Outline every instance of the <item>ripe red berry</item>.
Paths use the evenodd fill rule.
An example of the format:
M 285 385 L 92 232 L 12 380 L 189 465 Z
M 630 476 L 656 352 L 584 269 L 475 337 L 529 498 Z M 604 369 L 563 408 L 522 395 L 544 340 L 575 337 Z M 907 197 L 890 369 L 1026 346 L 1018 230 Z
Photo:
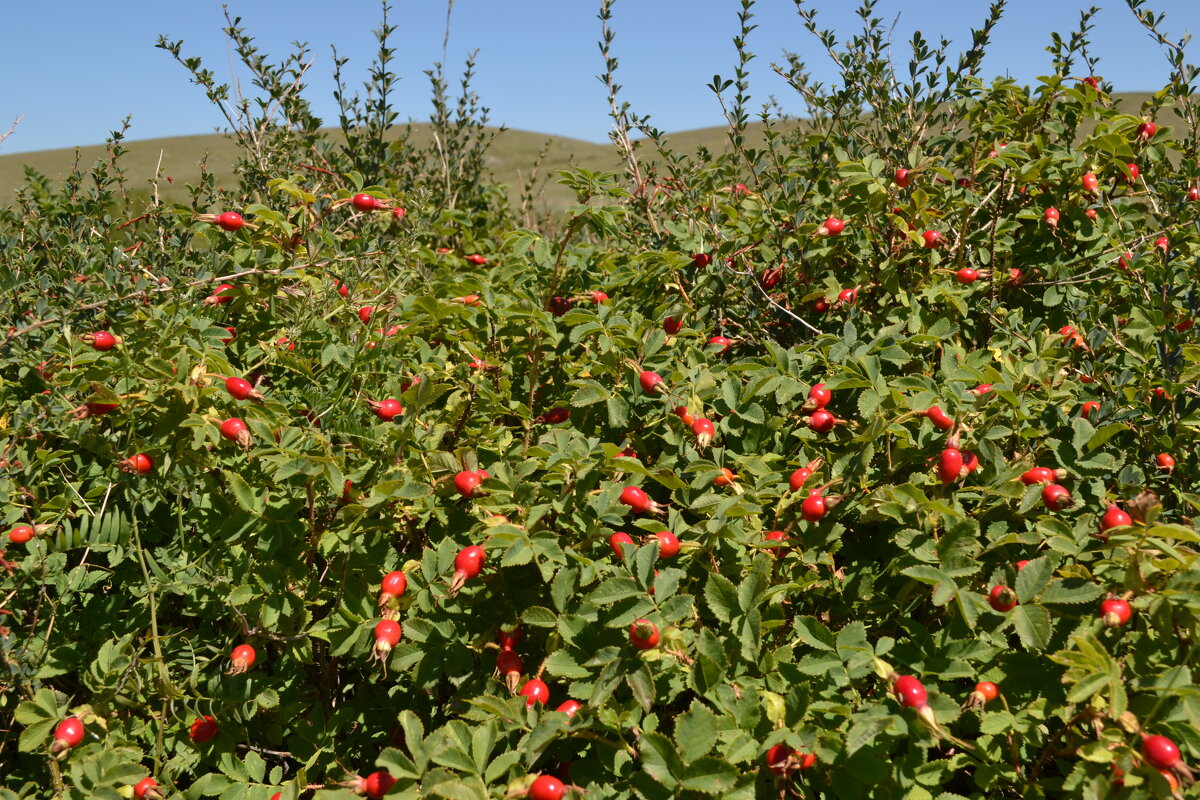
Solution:
M 1046 223 L 1052 227 L 1056 227 L 1060 219 L 1060 213 L 1055 207 L 1049 207 L 1045 209 L 1043 216 Z
M 937 471 L 940 482 L 944 485 L 948 485 L 959 479 L 964 466 L 962 452 L 956 448 L 947 447 L 941 452 Z
M 229 418 L 222 423 L 220 427 L 220 432 L 223 437 L 238 444 L 244 448 L 248 448 L 252 443 L 252 437 L 244 421 L 238 418 Z
M 1086 401 L 1081 408 L 1081 415 L 1086 420 L 1090 420 L 1091 414 L 1100 409 L 1100 403 L 1097 401 Z
M 991 588 L 989 595 L 989 604 L 996 612 L 1008 612 L 1018 604 L 1017 598 L 1015 592 L 1006 586 L 996 585 Z
M 1093 193 L 1098 193 L 1098 180 L 1095 174 L 1091 172 L 1087 172 L 1081 179 L 1081 185 L 1086 192 Z
M 1186 200 L 1189 202 L 1195 202 L 1200 201 L 1200 188 L 1194 187 L 1190 187 L 1186 195 Z
M 26 525 L 17 525 L 12 528 L 9 533 L 9 540 L 15 544 L 22 544 L 26 543 L 32 539 L 36 532 L 32 526 Z
M 497 670 L 502 678 L 507 682 L 513 676 L 518 676 L 523 672 L 524 668 L 523 661 L 517 653 L 510 649 L 504 649 L 497 655 L 496 664 Z M 515 690 L 515 681 L 513 687 Z
M 663 322 L 663 331 L 669 335 L 676 335 L 682 329 L 682 319 L 675 317 L 667 317 Z
M 192 742 L 198 744 L 204 743 L 214 738 L 217 734 L 219 729 L 218 724 L 212 716 L 206 715 L 194 720 L 190 727 L 189 737 Z
M 835 217 L 828 217 L 821 226 L 816 230 L 819 235 L 835 236 L 839 234 L 844 230 L 845 224 L 843 220 Z
M 371 773 L 365 778 L 364 785 L 366 796 L 372 800 L 381 800 L 396 781 L 396 780 L 388 771 L 384 770 Z
M 473 265 L 480 266 L 487 264 L 487 258 L 479 254 L 473 254 L 466 257 L 466 260 Z
M 1105 626 L 1110 628 L 1123 626 L 1129 622 L 1132 616 L 1132 608 L 1126 600 L 1119 598 L 1109 598 L 1101 602 L 1100 614 Z
M 556 710 L 556 711 L 567 714 L 569 717 L 573 717 L 576 712 L 583 706 L 577 700 L 569 699 L 563 702 Z
M 659 557 L 668 559 L 673 558 L 677 555 L 680 549 L 680 544 L 678 539 L 674 533 L 665 530 L 659 532 L 654 535 L 659 547 Z
M 662 379 L 656 372 L 650 371 L 642 371 L 639 375 L 639 381 L 641 388 L 644 393 L 649 395 L 658 394 L 665 392 L 667 388 Z
M 633 540 L 627 533 L 618 531 L 612 534 L 609 538 L 609 545 L 616 557 L 623 560 L 624 556 L 623 547 L 625 545 L 633 546 Z
M 121 461 L 119 465 L 119 469 L 124 472 L 134 474 L 145 475 L 150 474 L 153 470 L 153 461 L 149 456 L 143 453 L 138 453 Z
M 696 437 L 698 446 L 703 449 L 710 443 L 715 435 L 715 428 L 712 422 L 705 418 L 699 418 L 694 420 L 691 426 L 691 430 Z
M 827 504 L 826 500 L 822 495 L 820 489 L 813 489 L 807 498 L 802 502 L 801 509 L 802 516 L 806 521 L 813 522 L 818 521 L 824 517 L 827 511 Z
M 720 347 L 722 353 L 727 352 L 732 344 L 733 341 L 723 336 L 712 336 L 707 344 Z
M 384 619 L 377 623 L 374 629 L 375 644 L 373 650 L 375 657 L 383 659 L 399 642 L 403 634 L 400 623 L 391 619 Z
M 510 628 L 501 628 L 497 634 L 497 642 L 503 650 L 509 650 L 514 649 L 523 640 L 523 631 L 520 625 L 515 625 Z
M 721 473 L 712 480 L 715 486 L 726 486 L 734 482 L 736 478 L 735 474 L 729 468 L 721 467 Z
M 256 651 L 251 645 L 243 644 L 234 648 L 231 654 L 231 663 L 230 674 L 239 674 L 244 672 L 251 668 L 256 660 Z
M 476 496 L 476 491 L 482 482 L 482 478 L 476 470 L 465 470 L 456 474 L 454 481 L 454 485 L 457 492 L 464 497 L 470 498 Z
M 938 428 L 942 430 L 949 430 L 954 425 L 954 420 L 941 409 L 937 406 L 933 406 L 924 413 L 930 421 Z
M 361 193 L 355 195 L 352 199 L 352 203 L 355 208 L 360 211 L 372 211 L 379 207 L 379 201 L 370 194 Z
M 158 783 L 153 777 L 147 776 L 139 781 L 133 788 L 133 797 L 137 800 L 159 800 L 163 797 L 162 793 L 158 790 Z
M 911 182 L 908 169 L 902 168 L 895 170 L 893 181 L 900 188 L 906 188 Z
M 1085 83 L 1092 87 L 1093 89 L 1098 90 L 1098 81 L 1096 77 L 1092 76 L 1087 76 L 1089 77 L 1082 78 L 1081 82 Z
M 925 247 L 929 249 L 934 249 L 940 247 L 944 242 L 943 236 L 940 232 L 929 230 L 923 232 L 922 237 Z
M 236 289 L 233 285 L 226 283 L 221 283 L 216 288 L 212 294 L 203 302 L 209 305 L 226 304 L 232 301 L 233 297 L 232 292 Z
M 1044 484 L 1052 483 L 1056 478 L 1054 470 L 1044 467 L 1033 467 L 1021 475 L 1020 479 L 1025 485 Z
M 402 596 L 405 592 L 407 587 L 407 575 L 402 571 L 396 570 L 385 575 L 381 582 L 381 590 L 380 605 L 384 604 L 389 599 Z
M 1136 132 L 1137 138 L 1144 142 L 1147 141 L 1154 136 L 1157 130 L 1156 124 L 1150 121 L 1146 121 L 1139 125 Z
M 894 693 L 903 706 L 910 708 L 921 709 L 928 706 L 927 693 L 922 683 L 916 678 L 912 676 L 900 676 L 895 681 L 892 688 Z
M 984 681 L 976 684 L 974 692 L 981 699 L 982 703 L 990 702 L 998 698 L 999 694 L 999 687 L 994 682 Z
M 563 783 L 556 777 L 549 775 L 541 775 L 531 784 L 528 793 L 529 800 L 562 800 L 565 790 Z
M 786 543 L 789 538 L 787 532 L 776 530 L 767 533 L 764 538 L 768 542 L 773 543 L 769 546 L 777 558 L 782 558 L 787 554 Z
M 548 703 L 550 696 L 549 688 L 542 680 L 535 678 L 527 682 L 520 691 L 520 695 L 526 698 L 526 703 L 527 707 L 531 707 L 538 703 L 544 704 Z
M 1113 528 L 1121 526 L 1128 526 L 1132 524 L 1132 520 L 1129 514 L 1128 514 L 1115 505 L 1110 505 L 1102 518 L 1099 532 L 1103 533 Z
M 808 419 L 808 427 L 815 432 L 820 433 L 826 433 L 833 429 L 837 421 L 833 414 L 824 409 L 818 409 L 811 414 Z
M 1175 459 L 1169 454 L 1164 452 L 1157 455 L 1156 458 L 1156 462 L 1159 468 L 1167 471 L 1168 473 L 1172 471 L 1175 466 Z
M 825 383 L 818 383 L 811 387 L 808 394 L 808 405 L 815 409 L 824 409 L 832 399 L 831 391 L 825 387 Z
M 1066 488 L 1058 484 L 1049 484 L 1042 489 L 1042 497 L 1043 503 L 1048 510 L 1060 510 L 1070 506 L 1073 502 L 1069 492 Z
M 662 506 L 649 498 L 644 491 L 637 487 L 627 486 L 623 490 L 620 496 L 620 502 L 628 506 L 637 513 L 644 513 L 648 512 L 657 513 L 661 510 Z
M 224 230 L 230 232 L 234 232 L 242 228 L 245 223 L 241 215 L 236 212 L 224 212 L 216 217 L 215 223 Z
M 1134 163 L 1131 162 L 1126 165 L 1128 173 L 1127 178 L 1128 182 L 1133 183 L 1136 181 L 1140 173 L 1139 167 Z
M 854 288 L 847 288 L 838 293 L 838 300 L 844 303 L 851 305 L 855 303 L 857 295 L 857 290 Z
M 454 562 L 455 571 L 452 579 L 451 588 L 452 593 L 457 591 L 466 581 L 479 575 L 486 561 L 486 553 L 483 547 L 476 544 L 465 548 L 456 555 Z
M 812 470 L 804 467 L 793 472 L 789 479 L 789 488 L 793 491 L 797 491 L 802 488 L 804 484 L 812 474 Z
M 570 415 L 570 410 L 565 407 L 556 407 L 541 415 L 540 420 L 546 424 L 559 424 L 568 420 Z
M 686 425 L 690 428 L 695 421 L 695 417 L 689 413 L 687 406 L 679 406 L 673 409 L 673 411 L 681 420 Z
M 629 632 L 629 641 L 638 649 L 645 650 L 655 648 L 660 640 L 660 634 L 656 626 L 645 619 L 639 619 L 631 625 Z
M 54 738 L 51 748 L 51 753 L 58 753 L 75 747 L 82 743 L 85 733 L 84 725 L 77 717 L 69 716 L 60 721 L 54 732 Z
M 117 345 L 118 341 L 114 335 L 107 331 L 103 331 L 94 332 L 83 337 L 90 345 L 94 349 L 98 351 L 108 351 L 112 349 Z
M 784 775 L 787 771 L 786 761 L 796 752 L 786 744 L 780 743 L 769 748 L 765 756 L 765 761 L 770 771 L 777 775 Z
M 1151 735 L 1144 738 L 1142 742 L 1142 753 L 1147 763 L 1159 770 L 1170 770 L 1180 762 L 1181 754 L 1177 745 L 1170 739 L 1161 735 Z
M 975 282 L 979 277 L 979 271 L 973 268 L 961 268 L 955 274 L 955 278 L 960 284 L 967 285 Z

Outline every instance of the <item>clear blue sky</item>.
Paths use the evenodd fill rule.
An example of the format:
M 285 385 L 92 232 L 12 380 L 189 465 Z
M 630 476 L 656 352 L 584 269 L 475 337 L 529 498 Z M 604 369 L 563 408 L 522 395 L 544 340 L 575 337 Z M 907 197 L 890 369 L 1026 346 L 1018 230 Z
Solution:
M 18 114 L 26 119 L 0 148 L 0 154 L 101 143 L 127 113 L 134 117 L 129 140 L 212 132 L 223 120 L 168 54 L 153 47 L 158 34 L 184 40 L 184 54 L 200 56 L 224 80 L 231 74 L 221 4 L 212 0 L 122 0 L 116 3 L 44 1 L 6 4 L 0 38 L 0 74 L 6 76 L 0 98 L 0 134 Z M 477 90 L 496 122 L 515 128 L 604 142 L 609 125 L 604 89 L 595 77 L 600 72 L 598 0 L 456 0 L 448 53 L 451 74 L 456 77 L 466 52 L 479 48 Z M 619 79 L 635 112 L 652 114 L 654 125 L 669 132 L 721 124 L 719 109 L 706 85 L 715 73 L 732 74 L 738 0 L 618 0 L 614 11 Z M 312 1 L 233 0 L 229 5 L 267 53 L 282 58 L 294 40 L 309 43 L 317 59 L 310 73 L 308 98 L 329 125 L 337 122 L 332 97 L 330 43 L 351 59 L 346 72 L 359 85 L 375 48 L 371 32 L 379 20 L 380 4 L 371 0 Z M 1006 73 L 1025 83 L 1047 72 L 1049 31 L 1072 32 L 1086 1 L 1012 0 L 984 67 L 986 75 Z M 754 53 L 753 108 L 773 94 L 790 111 L 802 110 L 793 93 L 769 68 L 785 48 L 800 53 L 817 79 L 834 79 L 828 60 L 802 25 L 791 0 L 760 0 L 750 45 Z M 426 119 L 429 106 L 428 82 L 422 71 L 441 57 L 446 6 L 443 0 L 397 0 L 391 19 L 400 26 L 394 40 L 401 83 L 395 106 L 403 118 Z M 1102 58 L 1097 71 L 1122 91 L 1161 89 L 1169 71 L 1164 57 L 1121 2 L 1109 2 L 1095 19 L 1094 53 Z M 881 0 L 877 12 L 889 22 L 900 14 L 894 38 L 895 56 L 901 62 L 914 28 L 933 41 L 945 34 L 960 48 L 987 9 L 984 1 Z M 1168 13 L 1166 28 L 1175 39 L 1186 31 L 1200 33 L 1200 3 L 1186 0 L 1150 0 L 1151 7 Z M 850 3 L 815 0 L 822 22 L 846 37 L 858 30 Z M 1189 45 L 1190 61 L 1197 61 L 1199 47 Z

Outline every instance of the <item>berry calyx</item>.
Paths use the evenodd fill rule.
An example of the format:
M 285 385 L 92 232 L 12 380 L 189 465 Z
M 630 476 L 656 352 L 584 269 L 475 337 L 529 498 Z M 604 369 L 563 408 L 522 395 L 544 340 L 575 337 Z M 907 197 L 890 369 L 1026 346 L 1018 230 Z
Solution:
M 515 692 L 524 668 L 523 660 L 512 650 L 506 649 L 497 654 L 496 665 L 497 671 L 511 692 Z
M 993 682 L 985 681 L 976 683 L 972 696 L 972 699 L 977 701 L 977 705 L 981 706 L 999 697 L 999 686 Z
M 630 626 L 629 639 L 632 645 L 638 649 L 644 650 L 651 649 L 657 646 L 660 640 L 660 634 L 656 626 L 645 619 L 639 619 Z
M 243 644 L 234 648 L 231 654 L 231 666 L 227 674 L 240 674 L 245 672 L 252 667 L 256 660 L 256 651 L 251 645 Z

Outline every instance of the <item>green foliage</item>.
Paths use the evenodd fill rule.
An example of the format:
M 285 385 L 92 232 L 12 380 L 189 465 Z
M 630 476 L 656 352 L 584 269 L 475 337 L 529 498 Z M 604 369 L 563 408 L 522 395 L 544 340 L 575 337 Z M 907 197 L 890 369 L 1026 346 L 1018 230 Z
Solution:
M 789 75 L 814 113 L 798 126 L 772 120 L 762 148 L 747 138 L 753 1 L 741 3 L 734 79 L 713 78 L 731 124 L 729 153 L 682 155 L 619 102 L 606 2 L 602 48 L 624 174 L 575 170 L 562 176 L 579 201 L 564 218 L 518 222 L 486 175 L 484 114 L 465 80 L 460 101 L 449 100 L 440 67 L 432 71 L 437 147 L 391 142 L 389 23 L 362 100 L 338 84 L 345 147 L 324 137 L 300 92 L 297 55 L 272 67 L 233 18 L 227 31 L 264 97 L 234 108 L 211 73 L 163 42 L 226 113 L 245 155 L 238 192 L 191 186 L 189 204 L 132 206 L 124 191 L 119 133 L 108 159 L 59 188 L 40 181 L 0 216 L 0 290 L 6 298 L 0 365 L 0 522 L 38 526 L 30 542 L 10 537 L 0 558 L 0 796 L 126 797 L 149 774 L 169 797 L 336 798 L 375 791 L 355 778 L 387 769 L 393 798 L 517 798 L 538 774 L 560 772 L 589 799 L 658 798 L 1078 796 L 1120 797 L 1169 796 L 1168 780 L 1141 759 L 1138 732 L 1169 735 L 1189 762 L 1200 754 L 1192 643 L 1200 631 L 1195 435 L 1200 421 L 1196 333 L 1196 129 L 1181 68 L 1144 111 L 1152 117 L 1176 103 L 1186 124 L 1147 135 L 1098 88 L 1067 76 L 1080 58 L 1091 73 L 1085 13 L 1079 34 L 1052 42 L 1055 72 L 1032 88 L 975 74 L 999 3 L 956 66 L 918 37 L 906 84 L 887 59 L 882 23 L 863 5 L 864 33 L 841 45 L 801 10 L 844 74 L 841 86 L 814 87 L 794 60 Z M 1060 471 L 1072 505 L 1053 509 L 1022 476 L 1035 465 Z M 499 634 L 521 628 L 517 680 L 498 674 Z M 891 686 L 900 675 L 919 677 L 929 697 L 908 709 Z M 64 750 L 53 737 L 67 714 L 85 723 L 84 742 Z M 1134 609 L 1128 624 L 1107 625 L 1100 603 L 1126 596 Z M 818 430 L 814 385 L 829 389 L 833 429 Z M 550 687 L 548 704 L 527 704 L 519 688 L 535 677 Z M 403 596 L 380 595 L 380 579 L 397 569 L 408 577 Z M 640 513 L 621 499 L 624 487 L 639 486 L 656 504 Z M 987 600 L 992 586 L 1010 587 L 1017 606 L 999 612 Z M 961 449 L 969 466 L 940 478 L 945 449 Z M 634 648 L 631 625 L 658 629 L 657 647 Z M 486 470 L 478 493 L 455 489 L 458 473 Z M 402 624 L 394 647 L 374 631 L 383 618 Z M 476 544 L 487 554 L 478 575 L 459 553 Z M 639 388 L 642 369 L 663 377 L 663 395 Z M 101 351 L 85 335 L 107 329 L 122 341 Z M 239 400 L 225 378 L 245 377 L 257 393 Z M 712 442 L 701 441 L 685 416 L 712 421 Z M 216 737 L 197 742 L 195 721 L 216 719 Z M 247 222 L 231 231 L 214 223 L 232 208 Z M 230 663 L 239 644 L 256 648 L 253 665 Z M 980 680 L 1001 686 L 986 704 L 972 693 Z M 925 412 L 936 405 L 955 421 L 944 431 Z M 1111 504 L 1132 518 L 1101 530 Z M 679 554 L 663 551 L 662 531 L 679 538 Z M 398 400 L 404 412 L 384 420 L 383 400 Z

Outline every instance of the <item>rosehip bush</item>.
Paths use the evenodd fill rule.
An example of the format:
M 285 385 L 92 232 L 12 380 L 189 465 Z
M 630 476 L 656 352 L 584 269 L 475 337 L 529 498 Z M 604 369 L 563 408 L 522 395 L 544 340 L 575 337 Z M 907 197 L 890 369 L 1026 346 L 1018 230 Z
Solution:
M 835 87 L 812 85 L 799 61 L 781 69 L 813 113 L 799 128 L 771 122 L 761 142 L 748 136 L 750 0 L 743 0 L 735 77 L 712 82 L 729 117 L 729 153 L 684 155 L 617 100 L 611 0 L 604 0 L 601 39 L 622 173 L 563 172 L 578 204 L 540 218 L 487 179 L 485 114 L 472 93 L 450 98 L 440 67 L 432 72 L 436 146 L 394 135 L 386 17 L 367 100 L 340 93 L 343 134 L 326 136 L 302 96 L 304 50 L 272 66 L 233 20 L 227 32 L 274 118 L 227 107 L 228 89 L 172 42 L 166 48 L 235 125 L 242 183 L 224 191 L 203 180 L 182 204 L 139 203 L 124 191 L 119 135 L 108 159 L 59 187 L 35 179 L 0 216 L 0 498 L 0 796 L 102 797 L 342 798 L 691 797 L 1156 797 L 1187 790 L 1200 749 L 1193 646 L 1200 631 L 1195 434 L 1200 425 L 1196 205 L 1200 112 L 1190 88 L 1198 75 L 1137 0 L 1133 17 L 1164 43 L 1172 81 L 1134 113 L 1114 103 L 1087 47 L 1090 11 L 1076 35 L 1054 37 L 1051 73 L 1034 88 L 977 74 L 1000 4 L 956 61 L 915 37 L 909 68 L 887 62 L 886 30 L 866 12 L 864 33 L 841 44 L 801 5 L 801 22 L 844 70 Z M 81 338 L 100 330 L 113 336 L 110 350 Z

